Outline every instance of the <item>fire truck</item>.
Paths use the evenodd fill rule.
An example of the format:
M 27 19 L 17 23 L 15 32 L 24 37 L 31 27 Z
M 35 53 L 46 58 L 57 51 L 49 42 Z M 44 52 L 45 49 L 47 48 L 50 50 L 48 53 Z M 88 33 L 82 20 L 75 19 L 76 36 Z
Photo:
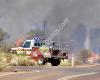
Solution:
M 63 49 L 60 48 L 60 44 L 57 43 L 59 42 L 51 41 L 49 45 L 46 45 L 45 40 L 41 38 L 37 37 L 34 37 L 34 38 L 30 40 L 26 40 L 21 47 L 11 48 L 11 51 L 9 52 L 19 54 L 24 54 L 28 56 L 29 56 L 36 61 L 37 61 L 38 64 L 44 65 L 48 62 L 52 64 L 54 66 L 58 66 L 60 63 L 62 58 L 63 59 L 68 59 L 68 55 L 67 50 Z

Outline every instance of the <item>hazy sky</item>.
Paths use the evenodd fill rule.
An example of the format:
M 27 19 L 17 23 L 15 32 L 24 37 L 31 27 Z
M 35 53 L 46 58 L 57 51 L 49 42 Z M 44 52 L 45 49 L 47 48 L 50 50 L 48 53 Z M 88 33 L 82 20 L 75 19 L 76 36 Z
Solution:
M 42 21 L 47 21 L 48 27 L 48 29 L 52 31 L 52 30 L 56 29 L 54 27 L 59 24 L 63 21 L 65 17 L 68 17 L 70 21 L 68 25 L 68 28 L 66 28 L 65 33 L 67 29 L 70 32 L 71 29 L 74 29 L 77 24 L 83 24 L 90 28 L 91 27 L 100 27 L 100 0 L 0 0 L 0 27 L 1 27 L 6 31 L 14 38 L 19 36 L 20 35 L 24 34 L 31 29 L 34 24 L 40 24 L 44 22 Z
M 18 38 L 19 34 L 21 34 L 19 35 L 23 34 L 28 31 L 32 28 L 34 28 L 34 24 L 41 24 L 43 21 L 45 17 L 49 12 L 52 9 L 53 5 L 52 7 L 53 3 L 49 0 L 0 0 L 0 27 L 1 27 L 10 34 L 11 34 L 12 37 L 17 36 Z

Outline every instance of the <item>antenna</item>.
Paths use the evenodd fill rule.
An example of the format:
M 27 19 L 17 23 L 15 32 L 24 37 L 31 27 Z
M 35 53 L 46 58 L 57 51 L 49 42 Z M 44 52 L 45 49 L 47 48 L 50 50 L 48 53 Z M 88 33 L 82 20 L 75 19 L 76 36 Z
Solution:
M 44 20 L 43 25 L 44 37 L 46 37 L 46 20 L 45 22 Z

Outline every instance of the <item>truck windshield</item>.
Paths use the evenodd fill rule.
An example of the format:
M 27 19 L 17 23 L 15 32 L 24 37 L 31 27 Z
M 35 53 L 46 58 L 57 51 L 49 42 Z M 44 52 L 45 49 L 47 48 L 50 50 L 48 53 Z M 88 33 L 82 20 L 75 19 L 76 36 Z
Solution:
M 43 46 L 42 45 L 42 43 L 40 42 L 36 42 L 35 41 L 34 46 L 39 47 Z
M 32 42 L 24 42 L 26 43 L 22 46 L 25 48 L 29 48 L 31 43 Z

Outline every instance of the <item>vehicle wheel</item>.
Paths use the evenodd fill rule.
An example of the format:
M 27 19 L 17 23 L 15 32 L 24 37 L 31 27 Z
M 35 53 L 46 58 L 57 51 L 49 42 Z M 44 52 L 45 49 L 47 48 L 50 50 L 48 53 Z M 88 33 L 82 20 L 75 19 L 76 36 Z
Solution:
M 51 62 L 52 66 L 58 66 L 59 65 L 61 61 L 58 59 L 52 59 Z
M 46 62 L 45 61 L 43 57 L 42 57 L 38 60 L 38 64 L 41 65 L 45 65 Z

